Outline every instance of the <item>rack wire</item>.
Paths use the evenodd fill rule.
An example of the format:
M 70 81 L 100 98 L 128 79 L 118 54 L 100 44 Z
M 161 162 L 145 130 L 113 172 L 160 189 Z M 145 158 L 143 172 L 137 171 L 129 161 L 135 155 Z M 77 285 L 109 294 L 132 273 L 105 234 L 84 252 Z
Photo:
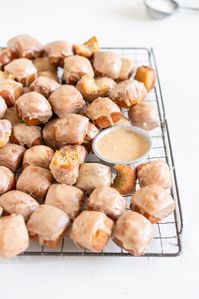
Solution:
M 161 126 L 151 131 L 151 135 L 153 142 L 153 146 L 151 151 L 147 158 L 148 162 L 155 159 L 161 159 L 166 160 L 170 168 L 172 175 L 173 185 L 171 191 L 171 195 L 173 196 L 176 206 L 175 211 L 165 219 L 161 221 L 153 226 L 153 240 L 145 251 L 143 256 L 148 257 L 166 257 L 177 256 L 182 252 L 181 238 L 183 223 L 181 206 L 175 167 L 169 132 L 161 89 L 159 76 L 155 57 L 153 49 L 138 47 L 133 47 L 123 48 L 117 47 L 115 48 L 103 48 L 103 50 L 111 50 L 117 53 L 122 57 L 130 57 L 135 60 L 136 65 L 150 65 L 156 70 L 157 78 L 157 83 L 154 89 L 146 96 L 146 101 L 153 102 L 157 107 L 159 114 L 159 118 Z M 50 249 L 33 242 L 27 251 L 22 254 L 25 255 L 43 255 L 47 256 L 52 255 L 77 256 L 132 256 L 130 254 L 116 245 L 110 240 L 109 242 L 102 252 L 96 253 L 91 252 L 77 248 L 69 238 L 66 235 L 58 249 Z M 88 155 L 87 161 L 98 161 L 97 157 L 92 153 Z M 129 209 L 130 196 L 126 197 L 128 208 Z M 139 189 L 139 184 L 137 181 L 136 188 Z

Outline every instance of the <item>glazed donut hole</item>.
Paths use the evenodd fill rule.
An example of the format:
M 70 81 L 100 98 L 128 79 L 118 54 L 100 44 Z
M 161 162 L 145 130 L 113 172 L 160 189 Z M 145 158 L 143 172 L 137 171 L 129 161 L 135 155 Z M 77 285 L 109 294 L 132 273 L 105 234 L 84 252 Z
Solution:
M 48 189 L 53 182 L 53 177 L 50 171 L 47 169 L 37 166 L 27 166 L 22 172 L 19 177 L 17 181 L 16 188 L 16 190 L 22 191 L 29 194 L 39 202 L 43 202 L 47 193 Z
M 4 66 L 9 63 L 15 58 L 16 58 L 14 54 L 12 53 L 11 52 L 8 48 L 2 48 L 4 49 L 0 49 L 0 69 L 3 69 Z
M 58 82 L 52 79 L 45 76 L 39 76 L 30 86 L 30 91 L 32 91 L 37 92 L 41 94 L 45 97 L 48 98 L 53 91 L 54 91 L 61 86 Z
M 4 116 L 7 109 L 7 106 L 5 101 L 2 97 L 1 95 L 0 98 L 0 118 L 1 120 Z
M 45 77 L 52 79 L 57 82 L 58 82 L 57 72 L 55 71 L 42 71 L 38 72 L 38 77 L 42 76 Z
M 119 56 L 113 52 L 109 51 L 99 51 L 94 54 L 93 65 L 96 77 L 97 76 L 105 76 L 112 78 L 113 80 L 118 78 L 122 65 L 122 64 L 121 60 Z
M 156 75 L 155 71 L 152 67 L 146 66 L 139 66 L 137 70 L 135 75 L 135 79 L 138 81 L 143 83 L 148 92 L 152 90 L 155 85 L 156 79 Z
M 72 186 L 64 184 L 52 184 L 48 190 L 46 197 L 45 204 L 54 206 L 62 210 L 68 215 L 71 220 L 75 219 L 75 217 L 77 217 L 81 210 L 83 202 L 84 202 L 84 196 L 83 191 L 74 186 Z
M 19 115 L 27 125 L 36 125 L 40 124 L 45 123 L 49 120 L 52 115 L 52 110 L 50 105 L 47 99 L 41 94 L 37 92 L 29 92 L 19 97 L 16 102 L 17 112 L 18 110 Z
M 48 44 L 44 46 L 44 51 L 45 53 L 48 57 L 49 58 L 49 62 L 54 65 L 63 67 L 65 58 L 74 54 L 73 53 L 72 45 L 66 41 L 53 41 L 55 42 L 48 43 Z
M 143 215 L 153 224 L 154 224 L 162 220 L 175 210 L 175 204 L 173 199 L 167 190 L 158 185 L 153 184 L 145 187 L 140 188 L 136 193 L 134 193 L 131 199 L 131 209 Z
M 44 141 L 46 145 L 54 149 L 56 149 L 60 147 L 62 143 L 63 142 L 58 142 L 55 138 L 55 126 L 59 119 L 57 117 L 56 119 L 52 119 L 46 123 L 42 131 L 42 136 Z
M 7 167 L 1 166 L 0 167 L 0 195 L 4 194 L 6 192 L 15 188 L 15 179 L 13 173 Z
M 85 102 L 81 94 L 75 87 L 68 85 L 62 85 L 62 86 L 58 88 L 50 95 L 49 100 L 53 110 L 57 115 L 60 118 L 66 117 L 68 113 L 77 113 L 85 106 Z
M 86 113 L 86 114 L 90 120 L 91 119 L 94 123 L 94 124 L 100 128 L 105 128 L 109 127 L 119 120 L 121 117 L 121 112 L 119 108 L 109 97 L 101 98 L 101 97 L 96 99 L 88 106 Z
M 131 121 L 132 125 L 139 127 L 147 131 L 149 131 L 158 127 L 159 127 L 160 123 L 159 122 L 159 118 L 157 108 L 153 103 L 143 102 L 144 103 L 140 103 L 130 108 L 128 114 Z
M 51 161 L 54 154 L 54 151 L 49 147 L 45 145 L 35 145 L 25 151 L 25 153 L 23 157 L 23 168 L 27 167 L 28 166 L 39 166 L 48 169 Z
M 88 75 L 84 75 L 78 82 L 76 86 L 76 88 L 80 91 L 83 96 L 84 99 L 90 102 L 91 102 L 97 98 L 100 97 L 102 97 L 107 96 L 112 87 L 116 85 L 116 83 L 113 79 L 106 77 L 102 77 L 92 78 L 94 77 Z
M 11 143 L 9 143 L 4 146 L 5 147 L 0 148 L 0 165 L 9 168 L 12 172 L 16 172 L 16 170 L 20 168 L 23 157 L 25 150 L 25 149 L 23 146 Z
M 4 115 L 4 119 L 7 119 L 12 125 L 13 126 L 18 123 L 22 123 L 22 119 L 19 116 L 16 110 L 16 108 L 14 105 L 13 107 L 7 108 L 7 109 Z
M 24 123 L 18 123 L 13 126 L 12 133 L 10 139 L 11 142 L 17 144 L 24 146 L 25 148 L 29 148 L 34 145 L 37 145 L 42 144 L 41 127 L 37 126 L 29 126 Z
M 10 122 L 11 121 L 9 121 L 5 119 L 1 119 L 0 122 L 0 148 L 1 148 L 6 145 L 9 141 L 9 139 L 11 135 L 12 126 Z
M 114 168 L 116 172 L 116 175 L 111 186 L 116 189 L 119 193 L 123 195 L 127 195 L 132 193 L 135 192 L 136 182 L 137 177 L 136 173 L 136 169 L 133 167 L 132 166 L 116 164 L 115 166 L 114 164 Z
M 99 252 L 103 250 L 109 239 L 111 235 L 113 225 L 113 221 L 109 218 L 103 213 L 98 211 L 83 211 L 78 217 L 74 219 L 71 230 L 70 237 L 77 246 L 84 249 L 95 252 Z
M 129 79 L 135 72 L 136 66 L 134 61 L 130 58 L 121 58 L 121 67 L 119 75 L 117 79 L 117 81 L 123 81 Z
M 17 99 L 23 92 L 23 88 L 22 84 L 13 80 L 9 79 L 3 79 L 1 80 L 0 81 L 0 95 L 5 101 L 7 106 L 10 107 L 14 106 Z
M 37 69 L 38 73 L 41 72 L 47 71 L 52 72 L 56 72 L 56 66 L 50 63 L 50 61 L 48 57 L 38 57 L 33 60 L 33 63 Z
M 16 190 L 12 190 L 12 191 L 7 192 L 0 196 L 0 204 L 4 211 L 9 214 L 14 214 L 23 216 L 24 220 L 27 221 L 34 210 L 36 210 L 39 206 L 38 202 L 28 194 L 21 191 Z
M 91 58 L 94 54 L 96 52 L 99 50 L 99 44 L 97 38 L 94 36 L 82 44 L 74 44 L 73 47 L 75 54 L 86 57 L 87 58 Z
M 14 76 L 17 81 L 21 83 L 25 86 L 28 86 L 36 79 L 37 75 L 37 70 L 31 60 L 24 58 L 21 58 L 14 60 L 5 66 L 5 72 Z
M 94 77 L 94 73 L 93 68 L 90 61 L 86 58 L 82 56 L 76 55 L 68 57 L 67 57 L 64 62 L 64 68 L 63 81 L 68 84 L 76 84 L 82 77 L 82 76 L 86 74 L 92 77 Z
M 24 219 L 21 215 L 17 215 L 13 214 L 13 215 L 2 217 L 0 219 L 0 257 L 5 258 L 10 258 L 15 256 L 23 252 L 28 248 L 29 244 L 29 237 L 27 229 L 25 224 Z
M 25 34 L 23 34 L 18 36 L 17 36 L 10 39 L 7 43 L 7 48 L 13 53 L 17 56 L 23 58 L 27 58 L 31 59 L 36 57 L 40 55 L 42 53 L 43 49 L 43 47 L 41 43 L 37 40 L 29 35 Z

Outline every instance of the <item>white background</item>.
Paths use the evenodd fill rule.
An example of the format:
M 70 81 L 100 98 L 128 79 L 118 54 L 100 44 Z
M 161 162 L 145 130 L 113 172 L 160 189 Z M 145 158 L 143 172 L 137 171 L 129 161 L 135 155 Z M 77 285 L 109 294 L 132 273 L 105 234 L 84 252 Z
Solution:
M 65 298 L 116 298 L 142 298 L 146 299 L 167 298 L 198 298 L 199 250 L 199 225 L 198 220 L 199 198 L 198 188 L 199 182 L 198 170 L 199 164 L 199 49 L 199 14 L 195 13 L 184 12 L 163 21 L 153 21 L 148 18 L 142 5 L 138 6 L 136 1 L 122 0 L 80 1 L 46 0 L 15 1 L 7 0 L 0 3 L 1 16 L 0 43 L 4 46 L 8 38 L 21 33 L 29 33 L 45 43 L 57 39 L 64 39 L 74 42 L 81 42 L 96 34 L 102 46 L 153 46 L 157 57 L 167 116 L 169 122 L 184 215 L 183 253 L 180 257 L 172 258 L 130 258 L 42 257 L 20 257 L 7 261 L 0 261 L 0 299 Z M 198 1 L 187 1 L 183 2 L 195 3 L 199 5 Z

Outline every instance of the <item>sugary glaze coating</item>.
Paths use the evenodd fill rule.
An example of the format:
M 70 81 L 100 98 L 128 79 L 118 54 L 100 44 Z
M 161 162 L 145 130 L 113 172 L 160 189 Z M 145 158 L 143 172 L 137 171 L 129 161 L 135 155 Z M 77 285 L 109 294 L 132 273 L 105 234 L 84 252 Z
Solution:
M 0 149 L 0 165 L 8 168 L 13 172 L 15 172 L 21 165 L 21 164 L 25 150 L 25 149 L 23 146 L 11 143 L 9 143 Z
M 94 189 L 100 186 L 110 186 L 111 182 L 111 171 L 110 167 L 102 164 L 96 163 L 84 163 L 80 166 L 79 175 L 77 181 L 76 186 L 82 190 L 87 193 L 91 193 Z
M 38 72 L 49 71 L 55 72 L 56 70 L 56 66 L 50 63 L 50 61 L 48 57 L 39 57 L 35 59 L 34 58 L 33 63 L 37 69 Z
M 42 132 L 42 136 L 45 142 L 45 144 L 53 148 L 53 149 L 58 148 L 61 146 L 62 142 L 58 142 L 55 138 L 55 129 L 56 123 L 57 123 L 59 119 L 57 118 L 49 121 L 48 122 L 44 127 Z
M 34 145 L 37 145 L 42 143 L 41 132 L 41 128 L 38 126 L 29 126 L 23 123 L 18 123 L 20 124 L 15 124 L 13 127 L 11 138 L 11 142 L 17 144 L 19 144 L 28 148 Z
M 64 64 L 64 72 L 63 79 L 66 83 L 71 84 L 75 84 L 80 80 L 83 75 L 87 74 L 91 76 L 92 77 L 94 77 L 94 72 L 91 64 L 89 60 L 86 58 L 82 56 L 76 55 L 72 56 L 71 56 L 65 59 Z
M 30 92 L 25 94 L 24 94 L 17 99 L 16 104 L 17 110 L 19 114 L 19 115 L 24 121 L 27 125 L 37 125 L 42 123 L 46 123 L 50 118 L 52 115 L 52 110 L 50 105 L 47 99 L 41 94 L 37 92 Z
M 1 95 L 0 97 L 0 118 L 1 120 L 4 116 L 7 109 L 7 106 L 5 101 Z
M 15 78 L 16 80 L 20 82 L 24 85 L 27 86 L 36 79 L 37 74 L 37 70 L 31 60 L 24 58 L 21 58 L 14 60 L 5 66 L 5 70 L 8 74 L 12 74 Z
M 48 98 L 53 91 L 54 91 L 61 86 L 58 82 L 52 79 L 45 76 L 39 76 L 30 86 L 30 90 L 33 91 L 40 93 L 45 97 Z
M 113 79 L 106 77 L 102 77 L 92 78 L 94 77 L 88 75 L 84 75 L 78 82 L 76 86 L 79 91 L 80 91 L 84 98 L 86 100 L 90 102 L 99 97 L 107 96 L 112 87 L 116 85 L 116 83 Z
M 19 57 L 32 59 L 40 55 L 43 49 L 43 47 L 41 43 L 37 40 L 29 35 L 25 34 L 23 34 L 12 38 L 7 42 L 7 46 L 10 51 L 15 54 Z
M 13 174 L 7 167 L 1 166 L 0 167 L 0 195 L 1 195 L 6 192 L 12 189 L 14 189 L 15 185 L 15 179 Z
M 49 100 L 52 106 L 54 112 L 61 118 L 65 116 L 69 113 L 76 113 L 80 110 L 85 106 L 85 102 L 81 94 L 75 87 L 68 85 L 63 85 L 57 89 L 50 95 Z
M 120 73 L 121 68 L 122 64 L 121 60 L 118 55 L 113 52 L 109 51 L 99 51 L 95 53 L 94 56 L 93 64 L 96 76 L 105 76 L 109 77 L 113 79 L 117 79 Z
M 113 167 L 116 171 L 116 176 L 114 179 L 112 186 L 114 188 L 121 194 L 126 195 L 126 194 L 130 194 L 135 191 L 136 179 L 136 172 L 135 168 L 131 167 L 127 165 L 121 165 L 117 164 Z
M 112 219 L 114 220 L 116 219 L 124 213 L 126 209 L 126 202 L 125 200 L 120 194 L 117 190 L 111 187 L 103 186 L 99 187 L 97 187 L 91 194 L 88 200 L 88 209 L 90 210 L 99 211 L 104 213 Z
M 120 119 L 116 122 L 115 123 L 114 125 L 131 125 L 131 124 L 130 120 L 122 115 Z
M 64 211 L 69 217 L 69 218 L 73 220 L 79 213 L 81 209 L 84 200 L 84 196 L 83 191 L 74 186 L 70 186 L 65 184 L 52 184 L 49 189 L 46 196 L 45 204 L 54 206 Z
M 124 214 L 117 220 L 115 228 L 113 232 L 113 241 L 119 246 L 126 250 L 131 254 L 135 256 L 139 256 L 143 254 L 145 249 L 151 240 L 152 238 L 152 225 L 149 220 L 140 214 L 135 212 L 129 211 Z
M 173 212 L 175 208 L 175 204 L 173 199 L 169 193 L 168 190 L 166 190 L 160 186 L 153 184 L 145 187 L 141 188 L 132 196 L 131 203 L 131 209 L 142 214 L 147 218 L 149 219 L 151 223 L 155 223 L 162 220 L 163 219 Z
M 99 132 L 99 130 L 93 123 L 89 122 L 88 125 L 88 131 L 85 137 L 85 140 L 88 141 L 92 141 L 94 138 Z
M 38 77 L 41 76 L 47 77 L 54 80 L 58 82 L 57 72 L 55 71 L 41 71 L 39 72 L 38 73 Z
M 28 221 L 27 226 L 29 234 L 31 239 L 38 240 L 38 241 L 41 245 L 45 245 L 51 248 L 56 248 L 64 237 L 65 231 L 69 224 L 70 223 L 68 215 L 61 210 L 55 207 L 48 205 L 41 205 L 40 207 L 33 212 Z
M 132 76 L 135 71 L 135 63 L 132 59 L 128 58 L 121 58 L 121 63 L 122 63 L 118 79 L 120 81 L 126 80 L 128 79 Z
M 132 125 L 139 127 L 147 131 L 151 130 L 159 126 L 159 119 L 158 112 L 156 106 L 152 103 L 144 102 L 133 106 L 133 107 L 130 108 L 128 114 L 131 121 Z
M 0 94 L 4 99 L 6 103 L 7 106 L 10 107 L 14 106 L 15 104 L 16 99 L 21 95 L 23 91 L 22 84 L 13 80 L 9 79 L 3 79 L 1 80 L 0 81 Z
M 11 52 L 8 48 L 2 48 L 4 49 L 0 49 L 0 69 L 1 69 L 7 64 L 11 62 L 15 57 L 16 56 L 12 53 Z
M 51 161 L 54 154 L 54 152 L 50 147 L 43 145 L 36 145 L 26 150 L 23 159 L 23 168 L 24 168 L 31 165 L 32 166 L 38 166 L 49 169 L 50 160 Z
M 0 257 L 5 258 L 10 258 L 15 256 L 23 252 L 28 248 L 29 244 L 29 238 L 27 229 L 25 224 L 24 219 L 21 215 L 17 215 L 13 214 L 13 215 L 0 218 Z
M 70 236 L 74 243 L 82 248 L 87 249 L 94 252 L 100 252 L 104 248 L 108 241 L 111 235 L 113 225 L 113 221 L 104 214 L 104 213 L 96 211 L 83 211 L 73 222 L 72 228 Z
M 57 121 L 55 125 L 55 138 L 61 145 L 72 144 L 82 144 L 86 135 L 88 131 L 88 126 L 89 120 L 88 118 L 81 115 L 75 114 L 68 114 L 68 115 Z
M 135 80 L 126 80 L 119 83 L 114 87 L 111 90 L 109 94 L 110 97 L 119 107 L 128 108 L 143 101 L 147 93 L 147 91 L 143 83 L 139 82 Z
M 50 165 L 50 169 L 52 174 L 58 183 L 70 185 L 72 185 L 76 183 L 79 173 L 79 168 L 80 164 L 84 162 L 87 152 L 85 148 L 83 146 L 79 145 L 66 145 L 61 148 L 61 149 L 56 151 L 51 161 Z
M 15 214 L 23 216 L 24 220 L 27 221 L 30 216 L 39 206 L 38 202 L 28 194 L 21 191 L 16 190 L 12 190 L 12 191 L 7 192 L 0 197 L 0 204 L 4 211 L 5 211 L 10 214 Z
M 101 97 L 96 99 L 88 106 L 86 114 L 97 126 L 101 128 L 105 128 L 111 126 L 121 118 L 121 112 L 119 108 L 111 99 L 106 97 L 101 99 Z
M 166 161 L 162 160 L 156 160 L 148 162 L 147 162 L 137 166 L 137 176 L 141 187 L 144 187 L 148 185 L 153 184 L 159 185 L 164 188 L 169 188 L 172 186 L 172 182 L 171 173 Z
M 154 87 L 156 79 L 156 74 L 154 69 L 148 66 L 140 66 L 137 70 L 136 72 L 135 79 L 138 81 L 142 82 L 145 86 L 148 92 Z
M 94 55 L 93 54 L 99 50 L 99 44 L 97 38 L 94 36 L 87 41 L 82 44 L 77 44 L 73 45 L 73 46 L 75 53 L 75 54 L 80 55 L 85 57 L 90 58 Z
M 72 45 L 66 41 L 60 40 L 61 41 L 56 41 L 49 43 L 44 46 L 44 50 L 45 52 L 48 56 L 50 63 L 53 64 L 60 66 L 63 66 L 65 58 L 74 54 L 73 53 Z
M 49 170 L 38 166 L 27 166 L 22 172 L 18 179 L 16 186 L 16 189 L 24 192 L 27 193 L 36 199 L 37 201 L 42 202 L 45 198 L 46 192 L 47 194 L 48 189 L 53 182 L 53 178 Z
M 18 123 L 22 123 L 22 121 L 20 117 L 19 117 L 15 106 L 8 108 L 7 109 L 4 115 L 4 119 L 5 119 L 9 120 L 12 125 L 13 126 Z
M 5 119 L 1 119 L 0 122 L 0 148 L 1 148 L 6 145 L 9 141 L 10 135 L 11 135 L 11 131 L 12 127 L 10 122 L 9 121 Z

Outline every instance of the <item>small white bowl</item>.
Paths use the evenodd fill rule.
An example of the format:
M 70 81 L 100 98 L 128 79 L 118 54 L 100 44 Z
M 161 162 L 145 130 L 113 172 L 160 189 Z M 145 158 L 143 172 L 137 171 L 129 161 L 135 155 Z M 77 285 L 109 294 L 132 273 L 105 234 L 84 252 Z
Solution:
M 136 163 L 145 158 L 149 153 L 152 147 L 152 140 L 149 134 L 144 130 L 140 128 L 132 126 L 124 125 L 119 125 L 117 126 L 113 126 L 103 130 L 95 137 L 92 143 L 92 147 L 93 151 L 98 158 L 108 164 L 123 164 L 127 165 Z M 138 158 L 132 160 L 126 161 L 116 161 L 108 159 L 102 156 L 99 152 L 97 148 L 97 144 L 100 139 L 101 138 L 109 133 L 120 129 L 124 129 L 135 133 L 145 138 L 145 139 L 148 143 L 148 147 L 147 151 L 143 155 Z

